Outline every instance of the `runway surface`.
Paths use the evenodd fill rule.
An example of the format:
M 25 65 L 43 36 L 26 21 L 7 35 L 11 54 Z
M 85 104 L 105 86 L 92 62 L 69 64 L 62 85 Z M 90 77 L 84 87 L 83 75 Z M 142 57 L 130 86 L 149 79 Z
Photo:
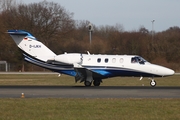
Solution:
M 146 87 L 144 86 L 134 87 L 128 86 L 130 87 L 120 86 L 104 86 L 94 87 L 74 86 L 0 86 L 0 98 L 19 98 L 21 97 L 21 93 L 25 93 L 25 98 L 180 98 L 180 87 Z

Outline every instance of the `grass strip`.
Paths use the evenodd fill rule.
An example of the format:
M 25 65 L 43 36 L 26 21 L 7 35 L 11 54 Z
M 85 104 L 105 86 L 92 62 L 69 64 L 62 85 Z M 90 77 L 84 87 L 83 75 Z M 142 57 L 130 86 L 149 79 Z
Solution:
M 74 77 L 63 75 L 61 77 L 57 77 L 59 76 L 55 74 L 51 75 L 47 74 L 48 75 L 27 75 L 5 74 L 1 74 L 0 77 L 0 85 L 57 85 L 78 86 L 84 86 L 84 84 L 79 82 L 75 83 Z M 150 80 L 147 78 L 142 78 L 144 79 L 140 81 L 138 77 L 113 77 L 115 78 L 104 79 L 102 84 L 100 85 L 103 86 L 150 86 Z M 174 75 L 174 76 L 159 78 L 155 78 L 156 82 L 157 82 L 157 86 L 180 86 L 180 75 Z
M 3 120 L 60 120 L 115 120 L 132 120 L 130 119 L 137 120 L 179 120 L 180 118 L 180 112 L 179 114 L 180 109 L 179 104 L 180 106 L 180 99 L 73 99 L 63 98 L 31 99 L 24 98 L 24 99 L 18 98 L 20 99 L 0 99 L 0 104 L 1 108 L 0 111 L 0 119 Z

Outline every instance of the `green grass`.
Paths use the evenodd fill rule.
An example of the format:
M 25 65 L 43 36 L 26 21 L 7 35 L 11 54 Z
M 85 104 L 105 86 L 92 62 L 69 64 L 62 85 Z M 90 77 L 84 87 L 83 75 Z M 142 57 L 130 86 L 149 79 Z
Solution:
M 82 83 L 75 83 L 74 77 L 63 75 L 59 77 L 58 76 L 57 74 L 38 75 L 26 75 L 22 74 L 18 75 L 14 74 L 1 74 L 0 77 L 0 85 L 56 85 L 75 86 L 84 86 L 84 84 Z M 116 77 L 114 78 L 104 79 L 102 84 L 100 85 L 103 86 L 143 86 L 150 86 L 150 80 L 147 78 L 142 78 L 144 79 L 140 81 L 138 77 Z M 159 78 L 155 78 L 156 82 L 157 82 L 157 86 L 180 86 L 180 75 L 174 75 L 174 76 Z
M 110 99 L 112 98 L 106 99 L 79 99 L 57 98 L 42 98 L 44 99 L 36 98 L 18 98 L 20 99 L 15 98 L 7 99 L 0 99 L 0 120 L 103 120 L 163 120 L 180 120 L 180 112 L 179 114 L 180 109 L 179 104 L 180 106 L 180 99 Z M 83 83 L 75 83 L 74 78 L 64 75 L 60 77 L 57 75 L 10 75 L 0 74 L 0 86 L 7 85 L 55 85 L 76 86 L 83 85 Z M 149 86 L 150 79 L 144 78 L 141 82 L 139 78 L 131 77 L 117 77 L 113 78 L 107 79 L 103 81 L 102 86 L 141 86 L 143 83 L 145 86 Z M 180 76 L 174 74 L 174 76 L 162 78 L 156 78 L 157 84 L 159 86 L 180 86 Z
M 180 109 L 179 104 L 180 106 L 180 99 L 66 99 L 57 98 L 55 99 L 51 98 L 47 99 L 28 99 L 0 99 L 0 107 L 1 105 L 0 114 L 0 119 L 3 120 L 51 120 L 49 119 L 56 120 L 112 120 L 180 120 L 180 112 L 179 114 Z

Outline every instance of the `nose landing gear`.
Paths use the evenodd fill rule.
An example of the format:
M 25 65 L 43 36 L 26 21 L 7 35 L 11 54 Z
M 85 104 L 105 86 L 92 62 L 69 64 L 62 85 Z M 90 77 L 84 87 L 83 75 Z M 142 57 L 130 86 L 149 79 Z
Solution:
M 152 78 L 148 78 L 151 79 L 150 85 L 153 87 L 157 86 L 156 85 L 156 81 Z

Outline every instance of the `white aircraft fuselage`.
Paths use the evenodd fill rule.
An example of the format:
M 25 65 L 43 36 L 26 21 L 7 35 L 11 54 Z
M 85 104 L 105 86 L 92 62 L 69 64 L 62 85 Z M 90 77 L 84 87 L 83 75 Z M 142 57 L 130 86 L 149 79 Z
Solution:
M 62 74 L 66 74 L 72 76 L 74 76 L 76 81 L 84 82 L 85 86 L 91 86 L 92 81 L 94 85 L 95 86 L 99 86 L 102 81 L 102 79 L 119 76 L 131 76 L 140 77 L 141 80 L 144 77 L 150 77 L 151 79 L 150 85 L 154 87 L 156 84 L 154 77 L 162 77 L 169 76 L 174 74 L 174 71 L 168 68 L 159 65 L 151 64 L 141 57 L 136 55 L 107 55 L 95 54 L 91 54 L 88 52 L 87 54 L 75 53 L 66 53 L 58 55 L 54 53 L 48 48 L 29 33 L 25 31 L 19 30 L 9 30 L 8 32 L 11 36 L 19 48 L 23 51 L 24 59 L 29 62 L 34 64 L 51 70 Z

